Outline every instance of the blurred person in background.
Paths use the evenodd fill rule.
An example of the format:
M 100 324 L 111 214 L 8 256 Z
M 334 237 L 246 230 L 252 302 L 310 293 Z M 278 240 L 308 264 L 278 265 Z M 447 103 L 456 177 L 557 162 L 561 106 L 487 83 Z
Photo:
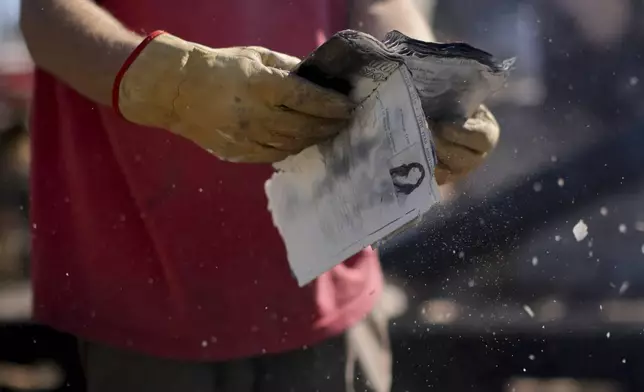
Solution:
M 19 12 L 20 4 L 19 0 L 4 0 L 0 6 L 0 129 L 8 129 L 20 120 L 20 116 L 24 110 L 25 105 L 30 96 L 32 88 L 33 65 L 23 41 L 19 27 Z
M 28 319 L 31 299 L 28 281 L 29 226 L 27 216 L 28 195 L 29 141 L 24 121 L 25 113 L 32 88 L 33 67 L 20 33 L 19 24 L 19 14 L 20 4 L 19 0 L 3 0 L 0 4 L 0 390 L 48 390 L 60 385 L 60 373 L 47 364 L 43 366 L 39 364 L 30 365 L 13 362 L 16 358 L 11 341 L 10 333 L 6 333 L 6 322 L 16 322 Z
M 29 148 L 28 137 L 24 124 L 24 116 L 32 88 L 33 67 L 19 30 L 19 13 L 20 3 L 16 0 L 6 0 L 0 6 L 0 285 L 9 282 L 26 278 L 26 267 L 25 258 L 28 240 L 28 226 L 26 220 L 26 213 L 27 196 L 26 189 L 29 159 Z
M 391 378 L 386 315 L 374 309 L 384 286 L 376 250 L 369 248 L 300 289 L 290 273 L 283 245 L 267 211 L 263 186 L 273 170 L 268 164 L 336 134 L 344 126 L 352 109 L 346 98 L 303 81 L 288 73 L 307 54 L 338 30 L 351 27 L 380 37 L 395 28 L 420 40 L 433 40 L 430 28 L 411 0 L 200 1 L 185 6 L 176 1 L 80 0 L 29 0 L 22 3 L 22 30 L 38 67 L 32 112 L 32 198 L 34 319 L 77 337 L 89 391 L 312 391 L 388 390 Z M 435 124 L 436 138 L 445 138 L 437 152 L 440 161 L 436 176 L 440 184 L 465 175 L 481 162 L 499 137 L 496 121 L 488 114 L 472 120 Z M 348 336 L 359 327 L 369 332 L 369 346 L 356 347 Z M 352 370 L 366 351 L 369 361 L 358 362 L 366 377 L 358 377 Z M 488 141 L 479 151 L 468 147 L 472 139 Z

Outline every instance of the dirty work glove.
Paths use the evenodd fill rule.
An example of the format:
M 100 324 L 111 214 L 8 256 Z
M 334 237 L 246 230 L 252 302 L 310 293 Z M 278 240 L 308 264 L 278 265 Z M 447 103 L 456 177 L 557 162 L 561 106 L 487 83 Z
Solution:
M 352 107 L 347 98 L 340 94 L 320 87 L 288 72 L 300 62 L 297 58 L 259 47 L 238 47 L 214 49 L 186 41 L 164 32 L 155 32 L 146 38 L 130 57 L 115 80 L 113 107 L 126 119 L 137 124 L 165 129 L 191 140 L 221 159 L 236 162 L 275 162 L 334 135 L 346 126 Z
M 485 106 L 481 105 L 473 115 L 467 120 L 430 122 L 430 129 L 432 129 L 438 162 L 435 172 L 436 178 L 439 185 L 454 181 L 466 175 L 479 166 L 490 152 L 497 144 L 500 131 L 498 123 L 492 114 Z

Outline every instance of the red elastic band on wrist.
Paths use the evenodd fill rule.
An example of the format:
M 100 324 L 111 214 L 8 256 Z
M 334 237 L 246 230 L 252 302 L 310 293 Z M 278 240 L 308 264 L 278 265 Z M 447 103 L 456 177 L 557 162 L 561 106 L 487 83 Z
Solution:
M 135 49 L 128 57 L 120 69 L 115 78 L 112 90 L 112 104 L 113 108 L 117 114 L 122 117 L 119 107 L 119 97 L 120 85 L 123 78 L 128 69 L 138 56 L 153 39 L 166 32 L 162 30 L 158 30 L 149 34 L 145 38 Z

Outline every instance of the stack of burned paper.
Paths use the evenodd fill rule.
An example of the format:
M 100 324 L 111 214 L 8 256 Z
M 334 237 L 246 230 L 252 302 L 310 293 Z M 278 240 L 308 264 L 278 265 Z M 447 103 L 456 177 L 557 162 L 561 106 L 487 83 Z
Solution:
M 349 128 L 330 141 L 309 148 L 274 165 L 277 171 L 265 185 L 273 221 L 284 241 L 290 266 L 299 284 L 303 285 L 365 248 L 378 243 L 418 221 L 440 199 L 433 172 L 436 161 L 431 134 L 426 118 L 443 119 L 468 117 L 489 95 L 503 87 L 514 59 L 498 62 L 487 53 L 463 43 L 438 44 L 414 40 L 397 31 L 390 32 L 382 42 L 369 35 L 348 29 L 336 34 L 301 63 L 295 73 L 320 85 L 343 93 L 359 104 Z

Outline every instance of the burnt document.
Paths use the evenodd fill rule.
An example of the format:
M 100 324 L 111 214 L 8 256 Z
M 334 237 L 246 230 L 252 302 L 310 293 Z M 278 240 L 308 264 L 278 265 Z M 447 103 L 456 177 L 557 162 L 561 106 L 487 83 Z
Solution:
M 369 246 L 375 245 L 418 222 L 427 211 L 440 200 L 434 173 L 436 158 L 427 118 L 453 118 L 468 116 L 491 94 L 503 86 L 512 61 L 497 63 L 488 54 L 465 44 L 433 44 L 412 40 L 398 32 L 391 32 L 382 42 L 368 35 L 354 31 L 343 31 L 334 36 L 303 61 L 295 73 L 325 87 L 332 88 L 347 95 L 358 104 L 351 125 L 333 139 L 309 148 L 274 165 L 276 172 L 266 184 L 269 211 L 286 247 L 290 267 L 299 284 L 304 285 Z

